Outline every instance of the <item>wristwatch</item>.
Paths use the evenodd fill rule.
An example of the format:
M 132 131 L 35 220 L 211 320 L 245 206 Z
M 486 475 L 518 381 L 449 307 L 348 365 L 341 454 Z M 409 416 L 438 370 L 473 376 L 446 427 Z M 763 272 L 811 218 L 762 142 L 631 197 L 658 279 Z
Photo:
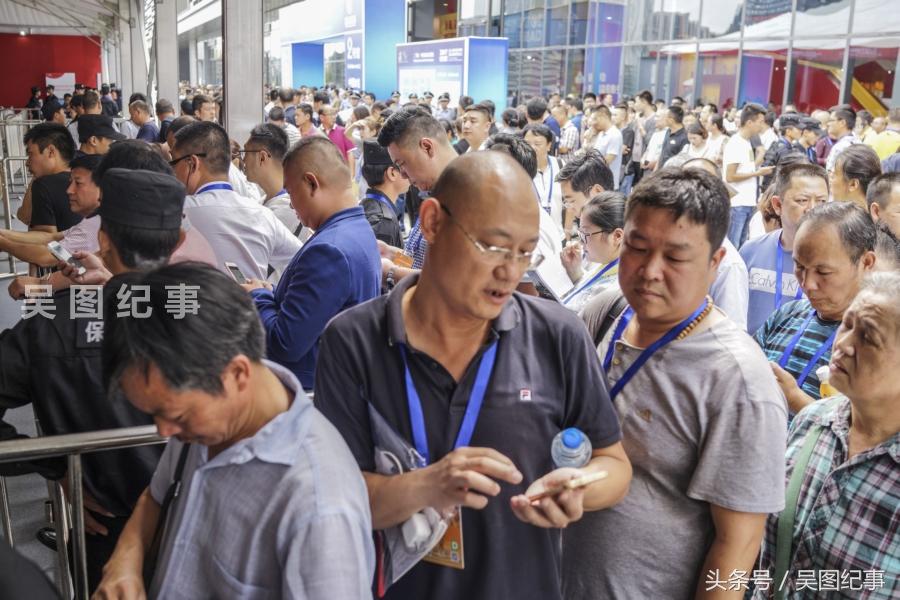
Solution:
M 385 278 L 385 286 L 388 291 L 391 291 L 395 287 L 396 283 L 394 278 L 395 272 L 395 267 L 391 267 L 388 271 Z

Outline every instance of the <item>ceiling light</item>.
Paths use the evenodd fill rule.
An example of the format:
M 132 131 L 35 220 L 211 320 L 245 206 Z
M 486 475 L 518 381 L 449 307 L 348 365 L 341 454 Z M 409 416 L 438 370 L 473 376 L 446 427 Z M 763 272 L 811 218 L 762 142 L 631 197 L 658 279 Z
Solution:
M 26 36 L 26 31 L 23 29 L 19 31 L 19 35 L 22 36 Z

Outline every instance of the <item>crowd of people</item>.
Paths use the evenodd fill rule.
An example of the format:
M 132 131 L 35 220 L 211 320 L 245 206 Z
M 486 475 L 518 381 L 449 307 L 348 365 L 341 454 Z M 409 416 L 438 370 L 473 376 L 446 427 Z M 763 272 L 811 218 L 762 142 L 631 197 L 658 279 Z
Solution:
M 427 92 L 380 99 L 365 91 L 305 87 L 266 89 L 265 105 L 247 139 L 234 141 L 221 123 L 221 100 L 201 89 L 174 103 L 135 95 L 113 115 L 112 89 L 80 90 L 61 111 L 48 111 L 24 136 L 32 182 L 18 216 L 29 231 L 0 230 L 0 249 L 34 265 L 34 273 L 13 280 L 8 292 L 24 302 L 22 320 L 0 336 L 0 411 L 31 404 L 45 435 L 154 424 L 169 443 L 83 457 L 89 582 L 95 598 L 257 597 L 434 599 L 767 598 L 895 598 L 900 592 L 900 373 L 900 107 L 876 118 L 845 104 L 807 115 L 750 103 L 726 110 L 677 98 L 548 95 L 498 112 L 494 102 Z M 581 466 L 560 465 L 550 450 L 559 433 L 575 428 L 591 446 Z M 64 477 L 65 464 L 46 460 L 0 466 L 0 473 Z M 74 257 L 60 261 L 54 242 Z M 3 423 L 4 439 L 19 435 Z

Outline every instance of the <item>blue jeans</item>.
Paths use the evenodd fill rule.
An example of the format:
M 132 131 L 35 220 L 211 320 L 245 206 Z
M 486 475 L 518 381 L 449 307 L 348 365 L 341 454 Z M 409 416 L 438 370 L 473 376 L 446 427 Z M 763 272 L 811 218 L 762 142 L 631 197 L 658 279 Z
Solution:
M 728 238 L 738 250 L 747 239 L 749 231 L 749 223 L 756 209 L 756 206 L 739 206 L 731 208 L 731 220 L 728 232 Z
M 618 191 L 627 197 L 630 193 L 632 189 L 634 176 L 633 174 L 628 174 L 630 175 L 625 175 L 620 183 Z

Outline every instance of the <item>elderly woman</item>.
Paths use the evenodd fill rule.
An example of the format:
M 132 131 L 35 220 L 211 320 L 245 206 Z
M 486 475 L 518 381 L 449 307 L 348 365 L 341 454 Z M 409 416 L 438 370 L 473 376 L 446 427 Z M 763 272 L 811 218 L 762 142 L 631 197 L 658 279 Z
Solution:
M 897 598 L 900 563 L 900 540 L 898 536 L 900 496 L 900 368 L 900 273 L 878 272 L 867 277 L 860 292 L 844 314 L 834 344 L 830 365 L 830 384 L 842 394 L 816 402 L 799 413 L 792 423 L 786 456 L 788 489 L 785 511 L 769 516 L 763 548 L 761 569 L 767 569 L 775 582 L 766 589 L 756 588 L 754 599 L 775 597 L 779 582 L 787 575 L 783 597 L 798 600 L 817 598 Z

